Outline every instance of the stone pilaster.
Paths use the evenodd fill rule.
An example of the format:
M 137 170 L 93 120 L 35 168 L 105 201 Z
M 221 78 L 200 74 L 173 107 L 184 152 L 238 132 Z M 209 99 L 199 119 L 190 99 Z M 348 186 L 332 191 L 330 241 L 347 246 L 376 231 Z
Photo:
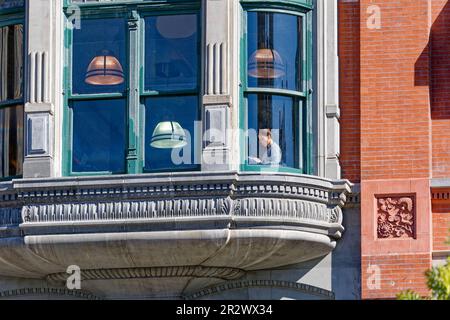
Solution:
M 340 116 L 339 101 L 339 61 L 338 57 L 337 16 L 338 2 L 334 1 L 316 1 L 317 9 L 317 35 L 318 73 L 317 77 L 318 83 L 318 159 L 318 175 L 333 179 L 340 179 L 341 175 L 341 169 L 339 161 L 340 151 L 340 129 L 339 120 Z
M 28 0 L 26 13 L 27 39 L 27 62 L 26 74 L 27 92 L 25 102 L 25 148 L 24 177 L 51 177 L 55 175 L 54 163 L 55 159 L 55 113 L 60 97 L 60 64 L 62 47 L 58 45 L 56 40 L 60 36 L 59 25 L 61 0 Z
M 232 46 L 232 38 L 233 1 L 225 0 L 206 0 L 202 2 L 202 26 L 204 27 L 203 60 L 203 106 L 202 110 L 203 126 L 202 161 L 202 171 L 216 171 L 229 170 L 231 166 L 230 136 L 231 118 L 232 98 L 231 94 L 232 80 L 232 69 L 230 66 L 231 59 L 230 54 Z

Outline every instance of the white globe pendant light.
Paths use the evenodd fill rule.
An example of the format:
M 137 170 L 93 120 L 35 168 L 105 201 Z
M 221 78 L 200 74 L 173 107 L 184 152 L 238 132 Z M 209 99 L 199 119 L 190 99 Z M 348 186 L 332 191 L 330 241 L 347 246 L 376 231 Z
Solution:
M 185 131 L 179 123 L 174 121 L 164 121 L 159 123 L 154 130 L 151 141 L 150 145 L 155 148 L 164 149 L 168 149 L 181 148 L 187 145 L 187 140 Z

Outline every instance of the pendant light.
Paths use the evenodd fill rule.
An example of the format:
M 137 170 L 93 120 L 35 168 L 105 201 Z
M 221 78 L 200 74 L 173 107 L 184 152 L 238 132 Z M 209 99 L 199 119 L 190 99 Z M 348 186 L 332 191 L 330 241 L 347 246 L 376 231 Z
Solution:
M 285 67 L 282 59 L 280 55 L 276 50 L 272 49 L 263 48 L 255 51 L 251 56 L 249 60 L 249 67 L 248 72 L 249 76 L 256 78 L 270 79 L 274 79 L 279 78 L 285 75 Z
M 254 78 L 263 79 L 278 79 L 286 74 L 284 61 L 278 51 L 273 48 L 274 25 L 273 20 L 273 16 L 269 13 L 258 13 L 257 24 L 259 31 L 258 33 L 257 50 L 253 52 L 248 61 L 248 75 Z
M 179 123 L 174 121 L 164 121 L 158 123 L 153 133 L 150 145 L 155 148 L 164 149 L 182 148 L 187 145 L 187 140 L 185 131 Z
M 92 85 L 106 86 L 107 85 L 118 85 L 124 83 L 124 74 L 123 69 L 119 61 L 109 50 L 104 50 L 96 55 L 91 62 L 88 67 L 87 74 L 86 72 L 85 82 Z

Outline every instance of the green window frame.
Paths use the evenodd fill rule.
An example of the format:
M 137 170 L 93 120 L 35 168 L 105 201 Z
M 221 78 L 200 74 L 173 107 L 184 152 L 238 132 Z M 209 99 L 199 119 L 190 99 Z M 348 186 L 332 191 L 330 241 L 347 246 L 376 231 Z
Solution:
M 23 29 L 23 36 L 22 65 L 21 97 L 19 98 L 6 99 L 0 102 L 0 112 L 9 108 L 21 108 L 23 117 L 24 117 L 25 89 L 25 48 L 26 34 L 24 10 L 23 4 L 18 3 L 14 6 L 8 6 L 5 8 L 0 8 L 0 29 L 9 26 L 22 25 Z M 6 181 L 23 177 L 23 168 L 24 154 L 25 150 L 24 146 L 25 142 L 24 137 L 24 118 L 22 121 L 21 136 L 17 137 L 20 143 L 17 150 L 21 150 L 21 159 L 17 159 L 22 162 L 21 169 L 19 173 L 20 174 L 4 176 L 0 174 L 0 181 Z M 3 150 L 0 150 L 0 157 L 4 157 Z M 0 122 L 0 130 L 2 125 Z
M 79 2 L 66 0 L 64 8 L 67 23 L 73 12 L 72 4 L 76 4 L 80 11 L 82 24 L 83 19 L 110 18 L 126 18 L 127 68 L 125 76 L 126 90 L 122 93 L 86 94 L 72 94 L 72 67 L 73 29 L 65 27 L 64 106 L 63 131 L 63 175 L 69 176 L 128 174 L 136 174 L 153 172 L 176 171 L 196 171 L 200 169 L 200 165 L 195 164 L 189 167 L 175 168 L 168 170 L 145 170 L 145 144 L 150 141 L 145 141 L 145 99 L 184 96 L 194 96 L 198 98 L 196 122 L 200 120 L 201 64 L 198 60 L 197 84 L 195 89 L 173 91 L 169 92 L 145 90 L 145 19 L 154 16 L 192 14 L 197 15 L 197 24 L 198 40 L 197 47 L 200 51 L 201 40 L 200 15 L 200 0 L 195 0 L 183 2 L 175 0 L 163 2 L 130 1 L 96 2 Z M 71 104 L 77 101 L 95 101 L 109 99 L 126 99 L 126 131 L 125 170 L 121 172 L 102 171 L 92 172 L 73 172 L 72 168 L 73 114 Z M 201 145 L 200 142 L 192 140 L 195 145 Z M 194 153 L 201 152 L 195 148 Z
M 313 138 L 313 111 L 312 107 L 313 93 L 313 79 L 312 75 L 313 65 L 313 0 L 270 1 L 241 0 L 241 11 L 242 31 L 240 37 L 240 93 L 239 126 L 241 131 L 240 140 L 240 170 L 255 172 L 283 172 L 301 174 L 314 174 Z M 302 87 L 299 91 L 284 89 L 260 87 L 250 87 L 248 81 L 248 64 L 249 60 L 248 53 L 248 16 L 249 12 L 262 12 L 287 14 L 302 17 L 302 36 L 303 56 L 301 69 L 302 77 Z M 298 126 L 295 135 L 296 144 L 299 159 L 294 167 L 266 165 L 257 165 L 249 163 L 247 130 L 248 132 L 248 115 L 249 95 L 267 95 L 291 98 L 294 106 L 294 112 Z

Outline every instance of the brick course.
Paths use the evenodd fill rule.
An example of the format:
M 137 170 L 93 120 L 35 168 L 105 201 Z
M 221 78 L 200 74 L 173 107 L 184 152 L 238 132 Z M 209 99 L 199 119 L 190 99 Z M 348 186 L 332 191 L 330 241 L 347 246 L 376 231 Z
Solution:
M 426 285 L 426 278 L 424 272 L 431 267 L 431 257 L 429 253 L 405 255 L 398 255 L 362 256 L 362 299 L 394 299 L 399 292 L 410 289 L 424 296 L 429 295 L 429 291 Z M 380 271 L 380 284 L 379 289 L 373 286 L 373 274 L 367 270 L 373 270 L 373 266 L 378 266 Z M 368 268 L 372 265 L 372 269 Z
M 450 176 L 450 54 L 450 5 L 447 0 L 434 0 L 431 2 L 432 8 L 432 23 L 430 39 L 431 49 L 431 106 L 432 126 L 433 178 L 444 178 Z
M 359 76 L 360 70 L 360 61 L 359 51 L 360 41 L 359 37 L 360 31 L 360 26 L 359 15 L 360 11 L 359 2 L 349 2 L 339 1 L 339 24 L 338 33 L 339 37 L 340 87 L 340 100 L 341 116 L 340 120 L 341 132 L 341 156 L 340 158 L 342 171 L 342 175 L 346 178 L 354 182 L 360 182 L 360 148 L 361 144 L 360 139 L 360 80 Z
M 447 242 L 450 238 L 450 204 L 449 200 L 444 202 L 432 202 L 433 222 L 433 251 L 450 251 L 450 246 Z

